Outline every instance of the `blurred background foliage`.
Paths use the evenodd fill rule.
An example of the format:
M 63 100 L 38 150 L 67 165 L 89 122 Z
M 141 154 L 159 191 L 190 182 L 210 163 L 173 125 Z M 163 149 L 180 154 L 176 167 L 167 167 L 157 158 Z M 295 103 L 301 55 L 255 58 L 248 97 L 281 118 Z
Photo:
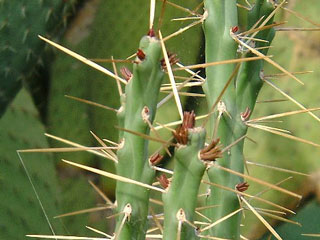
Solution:
M 16 151 L 18 149 L 60 147 L 67 145 L 43 137 L 45 132 L 88 146 L 99 146 L 89 131 L 93 132 L 99 137 L 117 141 L 117 132 L 114 127 L 117 123 L 115 113 L 66 98 L 65 94 L 85 99 L 116 108 L 120 107 L 116 81 L 47 46 L 37 38 L 38 33 L 58 42 L 85 57 L 95 59 L 123 59 L 135 53 L 140 37 L 148 32 L 149 2 L 145 0 L 125 1 L 108 0 L 54 1 L 1 0 L 0 5 L 0 115 L 0 222 L 0 239 L 25 239 L 25 234 L 51 234 L 48 224 Z M 54 219 L 53 217 L 64 213 L 101 206 L 106 203 L 89 184 L 88 180 L 93 181 L 113 200 L 114 181 L 83 172 L 61 164 L 61 158 L 83 163 L 109 171 L 114 171 L 112 162 L 87 153 L 78 152 L 57 154 L 29 153 L 21 154 L 23 160 L 56 233 L 78 235 L 95 235 L 84 227 L 88 225 L 107 232 L 113 222 L 105 219 L 111 212 L 103 211 Z M 248 135 L 258 143 L 246 142 L 246 160 L 308 173 L 310 177 L 295 176 L 280 185 L 304 195 L 305 199 L 300 205 L 293 199 L 270 190 L 263 194 L 264 198 L 294 209 L 299 205 L 299 213 L 293 220 L 302 222 L 302 228 L 288 223 L 279 225 L 280 234 L 286 239 L 302 239 L 300 233 L 320 232 L 318 225 L 320 216 L 318 202 L 315 198 L 319 193 L 320 149 L 256 130 L 250 130 Z M 290 71 L 314 70 L 314 73 L 299 76 L 305 83 L 304 87 L 285 77 L 275 79 L 276 84 L 307 107 L 319 107 L 320 97 L 318 89 L 320 76 L 319 62 L 320 48 L 320 32 L 277 32 L 271 52 L 275 60 Z M 203 38 L 200 25 L 165 43 L 169 52 L 176 53 L 183 64 L 187 65 L 203 61 Z M 291 130 L 294 135 L 319 143 L 319 123 L 307 114 L 285 118 L 285 122 L 274 125 Z M 186 16 L 184 12 L 167 4 L 161 29 L 165 36 L 188 24 L 182 21 L 170 21 L 170 19 Z M 293 103 L 287 101 L 275 103 L 258 103 L 253 116 L 261 116 L 298 109 Z M 291 0 L 287 7 L 317 21 L 320 7 L 316 0 L 299 1 Z M 251 239 L 257 239 L 268 230 L 248 211 L 245 215 L 243 235 Z M 292 175 L 255 166 L 249 165 L 249 174 L 275 184 Z M 158 112 L 156 121 L 165 123 L 178 119 L 174 102 L 170 101 Z M 278 15 L 277 21 L 288 21 L 287 27 L 315 27 L 283 10 Z M 199 112 L 205 112 L 204 103 L 198 98 L 181 97 L 187 110 L 194 109 Z M 264 86 L 258 101 L 285 98 L 268 86 Z M 266 189 L 250 181 L 249 193 L 256 193 Z M 183 6 L 194 10 L 201 1 L 185 0 Z M 266 64 L 265 74 L 271 74 L 278 71 Z M 170 138 L 169 131 L 160 130 L 162 138 Z M 160 16 L 161 1 L 158 1 L 156 20 Z M 122 66 L 132 67 L 127 63 L 116 63 L 118 71 Z M 111 63 L 98 62 L 111 70 Z M 158 149 L 160 145 L 152 144 L 151 151 Z M 280 224 L 276 220 L 266 217 L 271 223 Z M 189 91 L 200 92 L 195 87 Z M 261 207 L 265 205 L 254 204 Z

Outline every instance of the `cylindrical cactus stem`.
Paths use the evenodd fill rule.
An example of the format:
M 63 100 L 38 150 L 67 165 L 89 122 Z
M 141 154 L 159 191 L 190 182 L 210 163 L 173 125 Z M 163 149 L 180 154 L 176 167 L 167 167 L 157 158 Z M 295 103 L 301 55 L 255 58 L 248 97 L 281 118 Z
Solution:
M 256 100 L 263 83 L 261 80 L 260 75 L 263 68 L 264 60 L 256 60 L 242 63 L 237 78 L 236 83 L 237 105 L 238 109 L 238 113 L 244 112 L 246 108 L 253 110 L 255 105 Z M 262 18 L 261 23 L 271 14 L 274 9 L 273 4 L 266 0 L 257 0 L 255 4 L 252 9 L 248 13 L 248 24 L 247 29 L 249 29 L 258 21 Z M 256 48 L 263 48 L 259 50 L 262 54 L 267 55 L 269 47 L 275 35 L 275 31 L 272 27 L 258 32 L 255 36 L 256 38 L 268 41 L 269 42 L 255 41 L 248 41 L 249 44 Z M 242 49 L 245 51 L 241 53 L 246 57 L 251 57 L 256 55 L 252 53 L 247 49 Z M 273 20 L 272 16 L 266 25 L 272 24 Z
M 230 84 L 222 100 L 226 107 L 226 109 L 231 117 L 226 116 L 222 116 L 217 130 L 217 134 L 221 139 L 222 143 L 226 146 L 244 136 L 247 132 L 247 128 L 244 122 L 248 119 L 253 108 L 259 91 L 262 85 L 260 74 L 263 64 L 263 59 L 258 61 L 246 62 L 242 63 L 235 83 Z M 236 20 L 237 12 L 234 1 L 212 1 L 206 0 L 205 5 L 208 15 L 204 25 L 206 40 L 206 50 L 207 62 L 236 58 L 237 57 L 236 42 L 230 39 L 235 36 L 238 29 Z M 222 206 L 216 209 L 208 210 L 207 215 L 215 221 L 240 208 L 238 197 L 233 193 L 211 187 L 211 194 L 207 199 L 207 205 L 216 204 Z M 205 89 L 209 104 L 216 100 L 221 88 L 232 74 L 234 66 L 230 65 L 223 65 L 218 68 L 207 68 L 207 79 Z M 240 221 L 241 213 L 238 213 L 210 230 L 210 235 L 217 237 L 236 239 L 240 239 Z M 244 141 L 242 140 L 224 154 L 224 158 L 217 161 L 217 164 L 239 172 L 244 172 L 243 149 Z M 273 6 L 268 0 L 257 0 L 255 5 L 248 15 L 248 29 L 252 27 L 263 15 L 265 20 L 273 10 Z M 209 178 L 212 182 L 229 187 L 234 189 L 237 184 L 243 180 L 238 177 L 221 171 L 213 167 L 208 170 Z M 273 37 L 273 29 L 267 29 L 254 34 L 256 38 L 270 41 L 268 42 L 255 42 L 253 47 L 265 47 L 269 45 Z M 259 51 L 266 55 L 268 49 L 264 48 Z M 255 55 L 248 51 L 244 56 L 249 57 Z M 211 122 L 214 122 L 215 118 L 213 114 Z M 212 52 L 210 45 L 215 46 Z M 273 22 L 271 18 L 267 24 Z
M 234 134 L 234 139 L 237 139 L 243 136 L 247 133 L 247 126 L 243 123 L 249 119 L 250 115 L 253 110 L 263 82 L 260 75 L 263 68 L 263 60 L 257 60 L 255 61 L 242 63 L 236 81 L 236 93 L 237 115 L 235 119 Z M 262 22 L 273 12 L 274 8 L 273 4 L 266 0 L 257 0 L 253 8 L 248 12 L 248 24 L 247 29 L 249 29 L 259 20 Z M 259 41 L 255 42 L 251 41 L 251 45 L 258 49 L 261 48 L 263 49 L 257 50 L 266 55 L 269 49 L 266 47 L 270 46 L 275 34 L 275 30 L 272 27 L 258 32 L 255 37 L 269 42 L 265 42 Z M 231 149 L 231 167 L 234 171 L 243 172 L 243 164 L 244 160 L 243 155 L 243 150 L 244 140 L 243 140 L 236 145 Z M 247 49 L 244 53 L 245 58 L 246 57 L 256 56 Z M 266 25 L 272 24 L 273 20 L 272 16 Z
M 202 177 L 206 168 L 207 163 L 215 160 L 215 158 L 220 157 L 220 151 L 217 146 L 218 140 L 206 147 L 204 147 L 206 133 L 204 128 L 200 127 L 194 128 L 194 122 L 195 116 L 193 112 L 185 112 L 184 115 L 183 123 L 176 131 L 174 135 L 178 143 L 178 146 L 175 151 L 174 173 L 171 182 L 161 181 L 166 189 L 166 193 L 163 193 L 164 211 L 164 226 L 163 239 L 176 239 L 187 240 L 198 239 L 193 223 L 199 188 Z
M 212 0 L 205 0 L 204 5 L 207 16 L 203 24 L 206 42 L 206 62 L 219 61 L 233 59 L 237 58 L 237 45 L 230 35 L 230 31 L 236 31 L 238 21 L 236 1 Z M 226 112 L 217 113 L 222 114 L 218 126 L 215 123 L 218 114 L 211 114 L 209 130 L 211 138 L 213 131 L 220 138 L 223 145 L 227 146 L 234 141 L 233 131 L 236 114 L 236 93 L 233 82 L 228 87 L 221 100 Z M 210 110 L 228 81 L 234 74 L 235 64 L 228 64 L 226 65 L 211 66 L 206 68 L 206 81 L 204 87 L 209 108 Z M 236 194 L 227 192 L 211 186 L 211 194 L 207 199 L 207 205 L 220 205 L 221 207 L 213 209 L 209 209 L 206 213 L 208 217 L 215 221 L 238 209 L 239 207 L 239 202 Z M 239 239 L 240 235 L 240 212 L 229 219 L 224 221 L 208 231 L 210 236 L 234 239 Z M 208 170 L 208 176 L 212 182 L 232 188 L 239 182 L 239 178 L 213 167 Z M 230 168 L 230 154 L 226 151 L 221 159 L 217 160 L 217 164 Z M 213 129 L 214 125 L 218 127 L 216 132 Z
M 237 7 L 235 1 L 214 0 L 204 0 L 205 15 L 206 17 L 203 26 L 205 37 L 205 50 L 206 62 L 211 62 L 234 59 L 237 58 L 237 45 L 230 35 L 230 29 L 238 25 L 237 14 Z M 210 109 L 222 91 L 233 72 L 234 68 L 234 64 L 228 64 L 224 65 L 210 66 L 206 68 L 206 81 L 203 87 L 206 94 L 209 109 Z M 231 83 L 222 98 L 222 100 L 231 116 L 234 116 L 235 104 L 235 90 Z M 232 121 L 228 118 L 221 118 L 221 124 L 230 131 L 223 131 L 223 134 L 231 134 L 232 126 Z M 213 114 L 210 120 L 209 135 L 211 138 L 213 130 L 214 122 L 216 118 Z M 230 138 L 226 136 L 221 136 L 221 141 L 225 144 L 225 139 Z
M 141 41 L 133 69 L 133 74 L 126 86 L 125 93 L 121 98 L 122 105 L 118 113 L 119 123 L 122 128 L 139 133 L 146 134 L 150 132 L 149 124 L 153 122 L 155 116 L 157 99 L 164 73 L 162 69 L 160 58 L 161 58 L 161 46 L 159 40 L 153 36 L 144 36 Z M 126 205 L 130 204 L 132 211 L 130 217 L 122 224 L 123 218 L 119 217 L 117 221 L 116 234 L 117 239 L 123 240 L 130 239 L 145 240 L 147 213 L 148 215 L 149 190 L 142 187 L 126 183 L 118 182 L 116 187 L 117 209 L 119 213 L 123 210 Z M 150 167 L 148 159 L 148 141 L 142 137 L 128 132 L 120 131 L 121 148 L 117 153 L 118 159 L 117 170 L 117 174 L 143 183 L 149 184 L 153 181 L 155 174 L 154 170 Z

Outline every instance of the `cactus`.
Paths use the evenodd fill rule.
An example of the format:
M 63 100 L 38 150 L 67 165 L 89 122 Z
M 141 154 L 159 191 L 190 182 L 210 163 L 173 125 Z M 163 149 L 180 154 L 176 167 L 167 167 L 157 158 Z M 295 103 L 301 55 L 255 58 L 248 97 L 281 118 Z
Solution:
M 159 41 L 152 35 L 140 39 L 141 40 L 136 60 L 138 62 L 134 65 L 133 76 L 128 76 L 129 83 L 126 86 L 125 95 L 121 96 L 121 107 L 118 112 L 119 123 L 120 127 L 133 131 L 148 134 L 150 130 L 149 124 L 153 122 L 156 111 L 157 97 L 164 75 L 162 70 L 160 61 L 161 53 L 161 47 Z M 120 131 L 119 140 L 120 138 L 122 147 L 118 150 L 118 154 L 117 174 L 144 183 L 151 184 L 154 178 L 155 172 L 150 166 L 148 160 L 148 141 L 144 139 L 127 132 Z M 131 186 L 126 183 L 117 183 L 116 194 L 118 211 L 121 212 L 130 203 L 132 210 L 131 220 L 124 224 L 119 239 L 143 239 L 145 226 L 144 219 L 146 219 L 148 212 L 149 191 L 144 188 L 137 186 Z M 122 215 L 117 223 L 118 231 L 121 225 L 123 216 Z M 140 228 L 140 232 L 135 230 Z
M 96 140 L 88 133 L 89 129 L 99 137 L 117 141 L 119 132 L 114 127 L 117 123 L 117 115 L 113 112 L 83 104 L 73 100 L 66 99 L 64 95 L 74 96 L 103 104 L 115 108 L 119 107 L 120 101 L 116 83 L 112 82 L 112 78 L 86 68 L 82 68 L 80 63 L 76 62 L 68 56 L 59 54 L 52 65 L 47 114 L 48 132 L 61 137 L 87 145 L 96 144 Z M 80 12 L 80 16 L 75 19 L 75 23 L 68 32 L 62 44 L 67 47 L 86 56 L 90 56 L 96 59 L 110 58 L 123 59 L 136 51 L 137 43 L 148 27 L 143 25 L 148 20 L 144 17 L 150 9 L 144 0 L 131 1 L 126 4 L 126 8 L 115 0 L 84 4 L 84 8 Z M 190 39 L 173 39 L 168 42 L 170 49 L 177 49 L 182 40 L 195 50 L 186 52 L 182 51 L 178 52 L 179 58 L 185 62 L 195 62 L 198 54 L 198 49 L 201 39 L 200 28 L 189 30 L 194 37 Z M 79 163 L 97 165 L 102 169 L 107 169 L 111 172 L 115 171 L 114 163 L 107 161 L 101 161 L 101 158 L 86 154 L 79 151 L 71 156 Z M 114 198 L 115 181 L 111 179 L 99 178 L 100 185 L 110 198 Z M 181 24 L 180 22 L 173 23 L 165 19 L 162 24 L 164 29 L 163 34 L 169 34 L 175 31 Z M 86 33 L 76 31 L 77 28 L 82 28 L 82 22 L 87 25 L 87 19 L 94 19 Z M 169 19 L 177 16 L 176 9 L 167 7 L 165 14 Z M 63 147 L 56 141 L 51 141 L 50 146 L 55 147 Z M 70 155 L 56 154 L 56 159 L 65 158 Z M 135 15 L 135 21 L 128 22 L 128 15 Z M 167 115 L 165 121 L 170 120 L 174 121 L 177 114 L 172 114 L 169 120 Z M 117 15 L 117 28 L 113 28 L 115 15 Z M 70 123 L 77 122 L 78 128 L 70 127 Z M 107 62 L 102 65 L 112 69 L 112 65 Z M 183 3 L 191 6 L 193 0 L 188 0 Z M 158 147 L 151 143 L 154 152 Z M 126 63 L 115 63 L 119 67 Z M 76 73 L 68 69 L 77 69 Z M 169 101 L 167 105 L 175 105 Z M 166 110 L 159 109 L 161 117 L 161 112 Z M 166 137 L 171 135 L 165 132 Z M 137 12 L 144 13 L 136 15 Z M 101 87 L 107 83 L 106 87 Z M 158 118 L 159 122 L 163 120 Z
M 0 183 L 2 191 L 0 195 L 1 204 L 0 205 L 0 239 L 23 239 L 26 234 L 33 233 L 51 233 L 45 216 L 39 206 L 39 202 L 30 183 L 23 166 L 16 153 L 16 149 L 44 148 L 48 148 L 49 144 L 43 135 L 45 130 L 36 108 L 33 103 L 30 95 L 26 89 L 22 89 L 0 120 L 1 140 L 1 149 L 6 149 L 6 151 L 1 151 L 0 164 Z M 56 233 L 65 234 L 64 226 L 68 226 L 69 231 L 79 234 L 83 234 L 85 230 L 77 226 L 88 224 L 88 219 L 80 217 L 76 219 L 65 219 L 62 221 L 59 219 L 50 220 L 55 216 L 59 215 L 62 211 L 71 211 L 90 206 L 94 203 L 94 197 L 91 188 L 83 176 L 77 176 L 77 183 L 71 182 L 67 188 L 64 180 L 59 181 L 56 169 L 53 155 L 46 155 L 34 153 L 30 154 L 20 152 L 20 155 L 42 204 L 51 223 Z M 70 190 L 75 188 L 77 193 L 83 192 L 83 201 L 75 203 L 73 198 L 75 193 Z M 28 137 L 33 134 L 37 134 L 32 138 Z M 45 172 L 40 169 L 46 168 Z M 60 184 L 64 181 L 64 185 Z
M 195 218 L 195 213 L 198 193 L 201 181 L 206 168 L 211 162 L 216 160 L 216 158 L 221 157 L 221 153 L 217 145 L 218 141 L 214 141 L 205 148 L 204 148 L 206 133 L 203 127 L 194 128 L 195 116 L 193 112 L 189 113 L 185 112 L 182 126 L 174 133 L 178 144 L 175 154 L 175 160 L 174 173 L 171 182 L 165 185 L 167 192 L 163 193 L 164 211 L 164 228 L 163 239 L 175 239 L 179 234 L 181 239 L 196 239 L 196 228 L 191 224 L 181 224 L 187 220 L 192 223 Z
M 212 122 L 211 126 L 215 125 L 214 120 L 219 121 L 219 126 L 216 133 L 221 139 L 222 145 L 227 146 L 246 134 L 247 128 L 243 123 L 244 114 L 250 114 L 254 107 L 259 92 L 262 86 L 260 75 L 263 65 L 263 60 L 259 60 L 242 63 L 236 78 L 235 83 L 229 86 L 221 100 L 224 108 L 211 118 Z M 207 62 L 219 61 L 231 59 L 237 57 L 237 44 L 228 33 L 234 31 L 237 24 L 237 11 L 235 2 L 205 1 L 205 7 L 208 12 L 209 17 L 205 20 L 204 30 L 206 38 L 206 42 Z M 235 65 L 220 65 L 222 66 L 208 67 L 206 70 L 207 81 L 204 89 L 206 92 L 209 110 L 230 78 L 230 76 L 234 77 Z M 218 205 L 223 204 L 225 207 L 208 211 L 208 215 L 212 220 L 217 220 L 230 213 L 239 209 L 239 200 L 236 194 L 232 193 L 227 193 L 222 189 L 211 187 L 211 194 L 207 200 L 207 205 Z M 243 150 L 244 139 L 232 148 L 230 154 L 225 154 L 223 158 L 218 160 L 218 164 L 231 169 L 235 171 L 243 173 L 244 169 Z M 239 223 L 240 213 L 219 224 L 216 228 L 212 228 L 212 234 L 219 237 L 237 239 L 240 231 L 238 221 Z M 261 18 L 263 22 L 272 12 L 274 9 L 272 4 L 266 1 L 261 1 L 257 0 L 253 8 L 248 13 L 248 30 Z M 226 173 L 219 169 L 212 167 L 208 172 L 209 179 L 215 183 L 232 188 L 244 180 L 233 174 Z M 255 47 L 264 47 L 270 45 L 274 35 L 272 28 L 259 32 L 256 36 L 256 38 L 267 40 L 269 43 L 261 42 L 257 43 Z M 247 57 L 252 57 L 256 55 L 247 51 L 241 54 Z M 264 55 L 267 53 L 268 49 L 261 50 Z M 271 24 L 274 18 L 271 18 L 267 24 Z M 223 22 L 226 24 L 215 24 L 218 22 Z M 220 44 L 209 44 L 215 42 Z
M 36 95 L 42 94 L 38 87 L 45 85 L 43 79 L 39 80 L 37 74 L 42 65 L 49 59 L 44 60 L 43 58 L 48 57 L 44 52 L 44 45 L 38 41 L 36 36 L 40 34 L 59 37 L 57 36 L 62 33 L 67 20 L 73 13 L 77 0 L 67 1 L 62 1 L 58 0 L 48 1 L 41 0 L 35 1 L 20 1 L 2 0 L 0 3 L 0 36 L 1 40 L 0 49 L 0 77 L 2 80 L 0 84 L 0 116 L 4 113 L 7 106 L 11 101 L 22 86 L 22 83 L 32 86 L 32 89 Z
M 259 131 L 251 131 L 249 136 L 255 139 L 263 139 L 263 144 L 255 145 L 248 143 L 245 147 L 245 154 L 247 161 L 262 163 L 266 165 L 295 170 L 302 172 L 311 174 L 319 168 L 319 161 L 314 161 L 319 155 L 319 149 L 310 146 L 302 145 L 298 145 L 294 142 L 289 140 Z M 269 51 L 275 61 L 290 71 L 307 71 L 311 69 L 317 69 L 318 56 L 314 54 L 311 45 L 319 36 L 317 32 L 312 33 L 308 32 L 277 32 L 276 36 L 273 42 L 273 47 Z M 312 74 L 300 75 L 301 79 L 305 82 L 305 86 L 297 87 L 292 87 L 292 80 L 285 78 L 279 78 L 280 81 L 275 80 L 274 83 L 297 100 L 306 104 L 305 106 L 313 107 L 318 100 L 318 95 L 315 88 L 316 82 L 312 80 L 319 78 L 319 71 L 316 71 Z M 317 140 L 316 132 L 312 131 L 307 131 L 307 128 L 316 128 L 318 122 L 314 121 L 310 121 L 310 115 L 302 115 L 284 119 L 286 128 L 292 130 L 295 136 L 303 136 L 307 139 Z M 291 176 L 290 174 L 276 171 L 269 172 L 265 175 L 266 169 L 254 165 L 250 163 L 248 167 L 251 175 L 270 182 L 279 182 Z M 271 114 L 277 112 L 288 111 L 292 106 L 290 101 L 283 101 L 275 104 L 262 103 L 258 103 L 252 117 Z M 243 225 L 251 225 L 250 229 L 246 229 L 242 233 L 250 239 L 255 239 L 259 237 L 265 228 L 261 223 L 256 221 L 256 217 L 248 215 L 244 221 Z M 308 1 L 306 6 L 300 1 L 290 3 L 285 7 L 302 14 L 311 18 L 316 19 L 314 6 L 315 1 Z M 296 192 L 300 193 L 304 196 L 308 196 L 305 192 L 306 186 L 310 186 L 305 177 L 297 175 L 282 185 Z M 296 206 L 297 200 L 290 197 L 279 196 L 277 192 L 270 192 L 264 195 L 265 199 L 271 200 L 275 203 L 286 206 Z M 307 25 L 294 15 L 287 11 L 283 11 L 276 19 L 279 21 L 288 21 L 289 25 L 302 27 Z M 258 101 L 267 99 L 271 97 L 281 99 L 282 95 L 275 93 L 274 89 L 269 86 L 264 86 L 259 97 Z M 301 223 L 302 227 L 288 223 L 292 229 L 297 228 L 303 233 L 317 232 L 310 230 L 308 225 L 294 218 L 292 219 Z M 286 233 L 280 230 L 279 234 L 285 239 L 289 238 L 290 230 Z M 265 64 L 265 72 L 272 72 L 271 65 Z M 258 186 L 251 185 L 250 191 L 259 191 Z M 276 219 L 267 218 L 271 223 L 275 223 Z M 304 238 L 295 233 L 297 239 Z M 297 211 L 297 216 L 302 210 L 300 207 Z M 302 45 L 302 39 L 307 39 Z M 308 61 L 301 60 L 308 59 Z
M 20 161 L 16 153 L 17 149 L 37 148 L 41 147 L 46 148 L 48 145 L 43 135 L 44 129 L 39 120 L 39 116 L 32 102 L 30 95 L 23 89 L 17 96 L 0 121 L 1 141 L 1 149 L 7 149 L 1 152 L 0 163 L 0 183 L 1 187 L 0 202 L 0 239 L 23 239 L 25 235 L 31 232 L 36 233 L 51 233 L 45 217 L 43 213 L 39 207 L 39 203 L 29 182 L 28 178 Z M 48 155 L 31 154 L 31 155 L 21 153 L 26 167 L 42 202 L 47 214 L 50 219 L 61 211 L 59 208 L 59 199 L 51 197 L 59 195 L 59 186 L 58 181 L 54 167 L 52 156 Z M 55 219 L 52 223 L 58 233 L 62 233 L 62 225 Z M 33 134 L 37 134 L 32 138 L 28 137 Z M 46 171 L 42 171 L 45 167 Z
M 288 134 L 276 128 L 259 125 L 260 121 L 278 117 L 272 115 L 262 118 L 249 120 L 261 88 L 264 82 L 269 83 L 263 72 L 264 61 L 269 62 L 286 75 L 301 83 L 297 77 L 283 68 L 266 55 L 275 33 L 273 27 L 280 24 L 273 23 L 273 16 L 286 2 L 276 3 L 266 0 L 257 0 L 253 7 L 247 2 L 248 13 L 247 28 L 240 33 L 238 19 L 237 1 L 204 0 L 204 11 L 202 15 L 189 10 L 203 26 L 206 44 L 205 52 L 206 64 L 175 68 L 174 70 L 188 69 L 196 85 L 202 85 L 208 105 L 208 111 L 201 126 L 196 127 L 194 113 L 187 112 L 183 114 L 180 99 L 171 66 L 177 63 L 174 54 L 168 54 L 166 48 L 168 37 L 163 38 L 161 32 L 156 32 L 153 27 L 153 9 L 155 1 L 151 1 L 150 26 L 148 34 L 141 39 L 133 65 L 133 73 L 126 69 L 121 71 L 125 80 L 93 62 L 43 37 L 41 39 L 83 62 L 126 85 L 124 94 L 119 87 L 121 107 L 117 110 L 119 135 L 119 143 L 117 143 L 116 174 L 65 160 L 65 163 L 117 180 L 116 195 L 115 214 L 117 218 L 113 236 L 106 235 L 110 239 L 147 239 L 151 238 L 172 239 L 240 239 L 240 229 L 243 211 L 250 210 L 270 231 L 278 239 L 282 239 L 279 235 L 251 204 L 248 199 L 252 197 L 292 214 L 291 210 L 255 196 L 245 193 L 249 186 L 245 180 L 250 180 L 299 199 L 301 196 L 283 188 L 244 174 L 245 160 L 243 154 L 244 141 L 249 127 L 257 128 L 318 147 L 320 145 Z M 155 131 L 154 120 L 156 116 L 158 95 L 165 73 L 168 73 L 174 98 L 182 124 L 174 133 L 176 142 L 163 141 Z M 157 226 L 158 234 L 147 233 L 150 195 L 151 189 L 162 193 L 162 202 L 154 201 L 163 206 L 163 228 L 159 219 L 150 208 L 151 217 Z M 158 166 L 162 159 L 158 151 L 150 153 L 149 144 L 150 140 L 159 142 L 164 150 L 170 145 L 175 147 L 173 172 Z M 208 190 L 204 203 L 206 210 L 203 215 L 197 211 L 198 195 L 202 196 L 202 186 Z M 189 69 L 206 66 L 206 77 L 204 81 Z M 282 116 L 306 112 L 314 118 L 319 119 L 311 112 L 318 109 L 305 109 L 301 104 L 297 104 L 302 110 L 282 114 Z M 163 189 L 152 185 L 157 171 L 163 171 L 173 176 L 161 175 L 157 178 Z M 197 213 L 207 221 L 195 222 Z M 30 235 L 34 237 L 50 237 Z M 154 131 L 156 136 L 149 134 Z

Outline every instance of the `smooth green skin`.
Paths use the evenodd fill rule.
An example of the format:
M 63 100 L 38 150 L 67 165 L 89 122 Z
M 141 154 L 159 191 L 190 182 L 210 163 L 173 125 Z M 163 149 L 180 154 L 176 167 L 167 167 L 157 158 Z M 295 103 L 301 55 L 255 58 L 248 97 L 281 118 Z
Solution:
M 231 83 L 223 97 L 222 100 L 226 105 L 227 110 L 233 118 L 231 119 L 224 114 L 219 125 L 217 136 L 221 138 L 222 145 L 226 146 L 246 134 L 247 128 L 243 123 L 240 117 L 241 112 L 245 112 L 246 106 L 253 110 L 258 93 L 262 86 L 262 82 L 259 76 L 261 70 L 263 66 L 263 60 L 258 61 L 243 63 L 240 68 L 237 76 L 236 83 Z M 235 42 L 231 39 L 229 31 L 232 26 L 236 26 L 237 22 L 235 18 L 237 10 L 235 2 L 215 1 L 205 1 L 205 7 L 208 11 L 209 15 L 204 24 L 204 30 L 206 38 L 206 50 L 207 62 L 236 58 L 237 56 Z M 215 204 L 223 206 L 216 209 L 208 210 L 207 215 L 215 221 L 232 212 L 240 208 L 239 201 L 236 194 L 212 187 L 211 188 L 211 194 L 206 201 L 208 205 Z M 206 91 L 209 108 L 216 99 L 224 85 L 231 75 L 234 65 L 223 65 L 218 67 L 211 67 L 206 70 L 207 84 L 204 89 Z M 240 239 L 240 227 L 241 213 L 239 213 L 221 223 L 209 231 L 212 236 L 235 239 Z M 242 173 L 244 172 L 243 159 L 243 149 L 244 141 L 241 141 L 220 159 L 216 162 L 220 165 Z M 234 188 L 238 183 L 243 182 L 242 178 L 222 171 L 213 167 L 208 170 L 208 174 L 210 181 L 227 187 Z M 258 0 L 255 6 L 248 15 L 248 30 L 262 15 L 267 16 L 272 12 L 273 8 L 272 4 L 262 0 Z M 274 34 L 273 30 L 264 30 L 255 37 L 272 41 Z M 217 115 L 211 117 L 210 125 L 212 127 Z M 255 47 L 265 46 L 267 43 L 257 43 Z M 266 54 L 268 50 L 262 50 L 262 53 Z M 254 55 L 248 53 L 246 57 Z
M 206 134 L 205 130 L 202 128 L 196 128 L 188 131 L 188 144 L 179 146 L 175 152 L 174 173 L 173 178 L 166 192 L 162 195 L 164 206 L 164 226 L 163 239 L 176 239 L 177 237 L 178 223 L 177 214 L 180 209 L 184 210 L 186 218 L 189 222 L 193 222 L 195 210 L 197 202 L 197 197 L 201 180 L 203 176 L 206 166 L 199 158 L 199 152 L 204 146 Z M 190 240 L 198 238 L 195 233 L 195 229 L 186 223 L 183 223 L 181 231 L 181 239 L 186 239 Z
M 162 51 L 159 41 L 155 38 L 145 37 L 142 38 L 139 48 L 145 53 L 146 57 L 142 62 L 134 65 L 133 77 L 126 86 L 125 96 L 122 96 L 122 109 L 118 115 L 120 126 L 126 129 L 145 134 L 149 134 L 150 130 L 148 124 L 143 121 L 141 113 L 146 105 L 149 109 L 150 116 L 149 120 L 152 124 L 156 111 L 157 98 L 164 73 L 161 68 L 160 61 Z M 149 165 L 148 140 L 127 132 L 120 131 L 120 139 L 124 141 L 124 145 L 117 153 L 118 157 L 117 174 L 144 183 L 151 184 L 155 176 L 155 172 Z M 117 211 L 120 213 L 129 202 L 132 208 L 132 214 L 129 221 L 126 222 L 120 232 L 118 239 L 144 239 L 146 231 L 146 223 L 148 211 L 149 191 L 145 188 L 130 184 L 117 182 L 116 193 L 116 197 L 118 206 Z M 123 213 L 117 220 L 116 234 L 118 233 L 119 227 L 123 218 Z

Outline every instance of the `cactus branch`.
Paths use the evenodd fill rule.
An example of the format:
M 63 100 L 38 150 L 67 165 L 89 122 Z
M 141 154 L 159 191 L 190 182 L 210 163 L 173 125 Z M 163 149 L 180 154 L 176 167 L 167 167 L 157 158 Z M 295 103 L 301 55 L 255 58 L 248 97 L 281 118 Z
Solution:
M 125 89 L 125 93 L 121 96 L 122 102 L 121 111 L 118 111 L 118 116 L 120 127 L 120 132 L 119 136 L 124 145 L 117 152 L 118 159 L 117 170 L 118 175 L 125 177 L 144 184 L 150 185 L 155 177 L 155 171 L 149 163 L 148 140 L 142 136 L 148 136 L 150 131 L 150 126 L 155 118 L 157 99 L 164 73 L 161 67 L 161 45 L 159 40 L 153 36 L 146 36 L 141 39 L 134 65 L 133 74 Z M 123 182 L 118 182 L 116 190 L 116 194 L 118 207 L 118 212 L 128 204 L 132 206 L 132 213 L 130 219 L 123 223 L 122 219 L 118 217 L 116 231 L 119 235 L 119 239 L 145 239 L 146 222 L 148 211 L 149 191 L 142 187 L 129 185 Z M 131 133 L 139 133 L 139 136 Z M 121 226 L 121 232 L 118 231 Z
M 193 222 L 199 188 L 202 177 L 206 168 L 206 161 L 212 161 L 213 159 L 211 151 L 219 152 L 215 147 L 218 141 L 214 141 L 209 147 L 204 148 L 205 138 L 206 134 L 204 128 L 194 128 L 195 116 L 193 112 L 189 113 L 185 111 L 182 125 L 177 129 L 174 135 L 179 145 L 176 149 L 175 154 L 175 166 L 172 181 L 167 184 L 166 191 L 163 195 L 164 209 L 164 214 L 165 218 L 164 223 L 164 228 L 163 239 L 175 239 L 178 235 L 180 239 L 198 239 Z M 216 153 L 217 154 L 213 156 L 220 155 Z

